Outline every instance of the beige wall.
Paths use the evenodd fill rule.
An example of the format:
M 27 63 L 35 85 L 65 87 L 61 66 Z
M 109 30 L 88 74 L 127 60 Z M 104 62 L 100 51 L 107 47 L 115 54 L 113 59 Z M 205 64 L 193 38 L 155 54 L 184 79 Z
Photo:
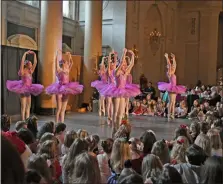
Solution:
M 139 60 L 134 69 L 134 80 L 138 82 L 139 75 L 144 73 L 147 78 L 154 83 L 156 83 L 161 80 L 166 80 L 165 71 L 166 64 L 163 56 L 164 52 L 173 52 L 176 54 L 177 62 L 177 70 L 178 82 L 189 86 L 194 85 L 199 78 L 204 84 L 215 84 L 216 80 L 217 57 L 218 33 L 218 17 L 222 7 L 222 3 L 219 1 L 213 2 L 193 1 L 180 1 L 182 2 L 167 1 L 157 2 L 155 7 L 153 1 L 128 1 L 127 5 L 126 46 L 132 48 L 134 43 L 139 51 Z M 163 35 L 159 51 L 158 51 L 154 57 L 150 49 L 149 38 L 149 34 L 155 27 Z

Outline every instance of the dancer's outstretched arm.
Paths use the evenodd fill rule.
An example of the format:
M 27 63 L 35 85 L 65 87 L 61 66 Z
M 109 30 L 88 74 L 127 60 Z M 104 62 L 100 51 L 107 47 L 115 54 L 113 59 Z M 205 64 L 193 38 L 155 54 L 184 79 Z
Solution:
M 34 63 L 32 69 L 32 74 L 34 72 L 37 65 L 37 60 L 36 53 L 33 51 L 29 51 L 29 54 L 33 54 L 34 56 Z
M 117 57 L 118 53 L 116 52 L 114 52 L 114 65 L 117 66 Z
M 72 68 L 73 64 L 73 62 L 70 52 L 65 53 L 68 55 L 69 66 L 69 70 Z
M 116 76 L 119 76 L 121 67 L 122 67 L 124 62 L 127 51 L 126 47 L 125 49 L 124 47 L 123 52 L 122 59 L 120 64 L 119 65 L 116 70 Z
M 134 65 L 135 55 L 133 51 L 131 50 L 127 51 L 130 53 L 131 53 L 131 60 L 129 65 L 126 71 L 127 76 L 131 71 Z
M 102 62 L 101 60 L 100 67 L 101 65 L 104 69 L 105 65 L 104 67 L 105 63 L 104 65 L 106 57 L 102 57 Z M 102 72 L 101 66 L 100 68 L 97 72 L 99 76 Z
M 108 76 L 112 75 L 111 74 L 110 68 L 111 62 L 111 56 L 112 52 L 110 52 L 108 58 L 108 70 L 107 68 Z
M 171 65 L 170 61 L 168 57 L 168 54 L 166 52 L 164 55 L 166 59 L 167 63 L 167 70 L 168 68 L 167 74 L 170 75 L 171 71 Z
M 29 53 L 29 51 L 28 51 L 24 53 L 21 61 L 20 68 L 20 74 L 23 75 L 24 69 L 24 65 L 27 53 L 28 55 Z
M 174 54 L 172 52 L 171 55 L 172 59 L 173 58 L 172 71 L 173 75 L 175 73 L 177 64 L 176 63 L 176 59 Z
M 59 52 L 62 54 L 62 51 L 61 50 L 57 50 L 55 61 L 56 67 L 56 71 L 59 73 L 61 70 L 58 58 Z

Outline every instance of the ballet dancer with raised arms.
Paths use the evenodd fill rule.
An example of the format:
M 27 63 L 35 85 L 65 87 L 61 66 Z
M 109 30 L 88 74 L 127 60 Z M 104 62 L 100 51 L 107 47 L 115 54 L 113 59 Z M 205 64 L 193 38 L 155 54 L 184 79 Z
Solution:
M 125 116 L 128 117 L 129 115 L 129 98 L 125 98 L 125 104 L 126 102 L 125 107 Z M 126 83 L 128 84 L 132 84 L 132 76 L 130 72 L 127 77 L 127 79 Z M 130 59 L 127 55 L 126 57 L 127 65 L 126 66 L 126 70 L 128 66 L 129 65 L 131 60 Z
M 115 52 L 113 51 L 109 53 L 108 60 L 107 77 L 108 81 L 108 85 L 115 85 L 115 73 L 117 62 L 117 52 Z M 113 116 L 113 107 L 114 109 L 113 105 L 112 98 L 113 97 L 106 95 L 106 104 L 107 118 L 108 116 L 107 121 L 107 122 L 109 126 L 112 122 Z M 107 89 L 106 85 L 105 87 L 105 91 Z
M 111 84 L 108 86 L 106 86 L 106 89 L 102 90 L 102 93 L 106 96 L 113 97 L 114 112 L 113 115 L 113 136 L 114 134 L 121 123 L 125 110 L 125 98 L 135 97 L 141 93 L 138 85 L 132 85 L 126 84 L 127 77 L 131 71 L 133 66 L 134 66 L 134 55 L 133 51 L 130 50 L 128 51 L 131 55 L 131 61 L 128 67 L 126 68 L 127 63 L 126 62 L 126 58 L 125 58 L 128 49 L 124 49 L 121 61 L 115 72 L 115 77 L 116 81 L 115 84 Z
M 100 80 L 98 80 L 91 82 L 91 87 L 92 87 L 96 88 L 100 95 L 99 100 L 99 116 L 105 116 L 105 98 L 104 96 L 100 94 L 100 90 L 105 86 L 106 83 L 107 85 L 107 73 L 105 65 L 105 61 L 106 57 L 103 57 L 100 65 L 99 66 L 99 70 L 97 72 L 100 77 Z
M 167 78 L 168 76 L 169 83 L 163 82 L 159 82 L 158 85 L 158 89 L 161 91 L 167 91 L 168 93 L 169 102 L 168 107 L 168 120 L 174 119 L 175 113 L 175 107 L 176 99 L 176 95 L 179 94 L 185 93 L 186 89 L 186 87 L 181 85 L 177 85 L 177 78 L 175 74 L 176 70 L 176 65 L 177 67 L 175 55 L 171 53 L 170 57 L 166 52 L 164 55 L 166 59 L 167 63 Z
M 30 50 L 26 52 L 25 52 L 22 58 L 21 64 L 20 65 L 20 69 L 18 73 L 22 80 L 16 81 L 7 80 L 6 85 L 7 89 L 20 95 L 21 107 L 21 119 L 24 120 L 28 118 L 29 118 L 30 114 L 31 102 L 31 95 L 37 96 L 43 91 L 44 87 L 43 85 L 37 84 L 32 84 L 32 75 L 34 72 L 37 65 L 37 58 L 35 52 L 34 52 Z M 32 65 L 32 62 L 28 60 L 26 60 L 26 56 L 29 54 L 33 54 L 34 56 L 34 62 Z
M 73 61 L 70 53 L 68 52 L 67 51 L 66 55 L 68 58 L 66 61 L 65 59 L 59 60 L 58 57 L 59 52 L 62 56 L 62 51 L 58 50 L 56 54 L 55 64 L 56 66 L 56 73 L 57 81 L 46 88 L 46 93 L 50 95 L 51 95 L 55 94 L 56 96 L 57 103 L 56 122 L 64 122 L 66 107 L 67 107 L 68 99 L 69 95 L 76 95 L 82 93 L 83 89 L 83 85 L 80 85 L 79 82 L 70 82 L 69 79 L 69 73 L 72 67 L 73 63 Z

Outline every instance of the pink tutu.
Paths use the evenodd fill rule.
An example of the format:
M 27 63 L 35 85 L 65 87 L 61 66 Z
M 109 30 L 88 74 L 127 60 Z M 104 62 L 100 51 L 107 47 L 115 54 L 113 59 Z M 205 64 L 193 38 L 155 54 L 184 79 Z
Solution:
M 43 85 L 37 84 L 32 84 L 26 85 L 22 80 L 16 81 L 7 80 L 6 85 L 7 89 L 10 91 L 14 92 L 18 94 L 28 95 L 32 95 L 36 96 L 40 94 L 43 91 L 44 87 Z
M 135 84 L 126 84 L 125 87 L 118 87 L 114 84 L 108 84 L 106 85 L 99 91 L 101 95 L 108 97 L 121 97 L 128 98 L 137 96 L 141 93 L 139 85 Z
M 107 84 L 102 81 L 98 80 L 95 81 L 91 82 L 91 87 L 93 87 L 97 89 L 99 91 Z
M 83 85 L 80 85 L 79 82 L 70 82 L 66 84 L 61 84 L 58 82 L 52 84 L 46 88 L 46 93 L 50 95 L 55 94 L 61 94 L 66 95 L 70 94 L 74 95 L 82 93 L 83 89 Z
M 186 87 L 182 85 L 173 85 L 170 83 L 162 82 L 158 82 L 158 89 L 161 91 L 166 91 L 178 94 L 181 94 L 186 92 Z

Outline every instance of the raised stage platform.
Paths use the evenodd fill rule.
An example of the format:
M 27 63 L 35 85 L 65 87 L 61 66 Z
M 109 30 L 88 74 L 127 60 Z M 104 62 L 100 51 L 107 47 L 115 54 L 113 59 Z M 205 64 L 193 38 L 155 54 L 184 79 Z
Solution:
M 169 140 L 173 138 L 175 128 L 181 124 L 189 124 L 189 121 L 185 119 L 176 119 L 173 121 L 169 122 L 168 123 L 167 118 L 156 117 L 138 116 L 130 116 L 129 119 L 130 124 L 131 123 L 132 127 L 132 131 L 131 136 L 134 137 L 139 137 L 143 131 L 151 129 L 152 130 L 156 133 L 157 139 L 164 139 Z M 108 126 L 106 121 L 106 117 L 99 117 L 98 114 L 94 113 L 68 113 L 70 114 L 66 114 L 65 121 L 68 130 L 75 129 L 73 130 L 83 129 L 87 130 L 90 134 L 92 133 L 97 134 L 102 138 L 112 137 L 111 136 L 111 130 L 112 130 L 111 126 Z M 38 126 L 42 126 L 41 125 L 45 121 L 54 121 L 55 116 L 37 116 L 39 120 L 38 122 Z M 17 118 L 13 118 L 13 122 L 17 122 L 16 121 Z M 11 128 L 14 129 L 14 123 Z

